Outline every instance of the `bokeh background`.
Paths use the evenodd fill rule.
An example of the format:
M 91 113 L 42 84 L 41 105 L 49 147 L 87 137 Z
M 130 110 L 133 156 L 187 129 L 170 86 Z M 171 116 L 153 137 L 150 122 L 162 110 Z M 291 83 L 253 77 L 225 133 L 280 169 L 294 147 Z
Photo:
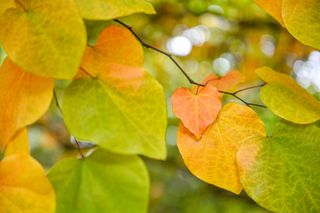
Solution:
M 296 79 L 298 83 L 316 97 L 320 98 L 320 53 L 303 45 L 296 40 L 284 29 L 254 3 L 250 0 L 151 0 L 157 11 L 156 16 L 136 15 L 121 19 L 132 27 L 146 42 L 177 56 L 176 58 L 189 75 L 195 80 L 201 82 L 208 74 L 215 73 L 221 77 L 232 70 L 239 70 L 246 79 L 238 88 L 260 84 L 259 80 L 254 73 L 255 69 L 262 66 L 269 66 L 278 71 L 286 73 Z M 168 120 L 167 139 L 168 157 L 166 161 L 156 161 L 144 158 L 149 171 L 151 180 L 150 201 L 149 212 L 154 213 L 249 213 L 268 212 L 256 204 L 243 192 L 238 196 L 203 182 L 191 175 L 185 166 L 176 146 L 176 137 L 178 121 L 171 112 L 170 97 L 173 91 L 179 87 L 191 87 L 188 82 L 174 64 L 166 57 L 151 50 L 145 50 L 145 69 L 153 75 L 162 84 L 167 96 L 168 104 Z M 32 155 L 37 159 L 48 169 L 58 160 L 75 152 L 72 138 L 66 129 L 54 101 L 49 111 L 35 124 L 29 127 L 29 133 Z M 116 22 L 92 22 L 86 21 L 89 42 L 93 44 L 99 32 L 105 27 Z M 269 111 L 264 109 L 254 108 L 265 123 L 270 135 L 272 128 L 279 119 Z M 240 93 L 245 100 L 256 103 L 260 103 L 257 89 Z M 60 81 L 56 85 L 57 94 L 60 98 L 63 90 L 70 82 Z M 6 54 L 0 48 L 0 63 Z M 224 97 L 224 102 L 237 101 L 229 97 Z

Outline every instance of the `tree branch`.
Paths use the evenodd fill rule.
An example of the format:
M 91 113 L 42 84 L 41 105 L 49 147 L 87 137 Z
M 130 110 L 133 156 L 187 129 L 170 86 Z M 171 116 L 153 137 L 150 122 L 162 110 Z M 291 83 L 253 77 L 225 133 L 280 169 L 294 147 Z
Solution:
M 182 67 L 173 57 L 172 55 L 164 51 L 152 46 L 148 44 L 134 31 L 132 27 L 117 19 L 115 19 L 113 20 L 129 30 L 133 35 L 141 44 L 143 46 L 146 48 L 148 48 L 160 53 L 168 57 L 177 67 L 187 79 L 188 80 L 190 84 L 196 85 L 200 87 L 204 87 L 206 85 L 204 84 L 198 83 L 191 78 Z M 254 86 L 242 89 L 232 93 L 223 91 L 218 91 L 221 93 L 229 95 L 239 100 L 243 103 L 248 106 L 254 106 L 259 107 L 266 108 L 266 106 L 258 104 L 248 102 L 244 100 L 240 97 L 237 94 L 243 91 L 251 89 L 260 87 L 264 85 L 265 84 L 262 85 Z

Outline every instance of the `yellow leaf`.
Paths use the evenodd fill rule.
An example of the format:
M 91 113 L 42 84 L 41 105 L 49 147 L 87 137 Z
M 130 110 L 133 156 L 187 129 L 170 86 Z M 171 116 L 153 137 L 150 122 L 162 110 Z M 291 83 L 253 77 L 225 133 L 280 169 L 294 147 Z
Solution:
M 289 121 L 300 124 L 306 124 L 314 122 L 320 119 L 320 102 L 305 90 L 301 87 L 289 76 L 275 71 L 268 67 L 264 67 L 257 70 L 256 71 L 259 77 L 267 83 L 260 91 L 260 96 L 264 104 L 274 113 L 280 117 Z
M 27 154 L 27 156 L 30 152 L 29 151 L 29 147 L 27 129 L 25 128 L 23 128 L 16 133 L 13 139 L 7 146 L 5 152 L 5 157 L 16 154 Z
M 209 183 L 228 190 L 234 193 L 239 194 L 243 188 L 240 182 L 236 162 L 236 153 L 241 145 L 247 143 L 258 143 L 261 137 L 265 137 L 266 134 L 264 126 L 254 111 L 248 107 L 233 103 L 229 103 L 223 107 L 216 121 L 210 125 L 199 141 L 181 124 L 178 133 L 178 147 L 186 165 L 193 174 L 202 180 Z
M 274 18 L 282 25 L 283 25 L 282 12 L 282 1 L 284 0 L 255 0 L 256 3 L 268 13 Z
M 55 212 L 55 196 L 54 191 L 41 166 L 41 165 L 29 156 L 24 154 L 16 154 L 4 158 L 0 163 L 0 213 L 51 213 Z
M 81 16 L 86 19 L 93 20 L 105 20 L 112 19 L 124 16 L 127 16 L 135 13 L 139 13 L 154 14 L 155 12 L 152 4 L 145 0 L 89 0 L 91 1 L 85 0 L 76 0 L 76 2 L 80 11 Z
M 0 41 L 4 50 L 12 61 L 18 66 L 24 70 L 42 76 L 66 79 L 72 79 L 78 70 L 86 43 L 86 33 L 84 23 L 80 16 L 74 0 L 20 0 L 16 1 L 16 7 L 8 9 L 0 16 Z
M 35 76 L 33 74 L 22 71 L 7 58 L 0 69 L 0 126 L 1 132 L 0 143 L 0 147 L 4 148 L 14 135 L 17 130 L 36 121 L 45 113 L 51 102 L 54 83 L 53 79 L 46 78 Z
M 15 0 L 1 0 L 0 9 L 0 15 L 4 14 L 2 13 L 4 12 L 9 8 L 11 8 L 15 6 L 14 1 Z

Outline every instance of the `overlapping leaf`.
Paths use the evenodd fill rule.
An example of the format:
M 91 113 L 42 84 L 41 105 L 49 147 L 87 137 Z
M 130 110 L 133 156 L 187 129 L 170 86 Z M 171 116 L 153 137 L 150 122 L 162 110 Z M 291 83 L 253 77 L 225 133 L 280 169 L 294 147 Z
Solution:
M 238 71 L 232 71 L 223 76 L 224 77 L 219 77 L 214 74 L 208 76 L 203 82 L 205 84 L 209 84 L 215 87 L 219 90 L 223 91 L 227 91 L 234 88 L 237 84 L 241 83 L 244 79 L 244 78 L 240 72 Z
M 320 184 L 319 180 L 320 172 L 320 157 L 319 159 L 320 145 L 319 141 L 320 135 L 320 131 L 319 127 L 313 126 L 290 126 L 283 124 L 278 124 L 273 133 L 272 137 L 265 139 L 260 143 L 242 145 L 237 155 L 237 161 L 239 166 L 240 178 L 245 190 L 251 198 L 255 200 L 260 205 L 273 212 L 320 212 Z
M 265 67 L 257 70 L 257 74 L 267 83 L 261 90 L 260 95 L 262 100 L 267 107 L 273 112 L 282 118 L 295 123 L 302 124 L 306 124 L 314 122 L 320 119 L 320 102 L 318 101 L 311 95 L 297 84 L 293 79 L 286 75 L 276 72 L 269 68 Z
M 11 8 L 15 6 L 14 0 L 2 0 L 0 6 L 0 14 L 1 16 L 3 12 L 9 8 Z
M 0 70 L 0 128 L 1 130 L 0 145 L 3 149 L 11 139 L 17 130 L 36 121 L 40 117 L 43 115 L 49 106 L 52 98 L 52 92 L 54 84 L 52 79 L 35 76 L 33 74 L 24 72 L 13 64 L 9 59 L 6 59 L 3 64 Z
M 282 12 L 282 4 L 283 0 L 255 0 L 255 2 L 267 12 L 273 17 L 280 23 L 283 25 Z
M 0 163 L 0 213 L 32 213 L 36 212 L 41 213 L 51 213 L 55 212 L 55 196 L 53 188 L 45 175 L 44 171 L 39 163 L 34 160 L 29 154 L 29 149 L 26 128 L 17 133 L 16 137 L 10 143 L 5 152 L 5 157 Z
M 24 154 L 28 155 L 30 153 L 29 148 L 28 137 L 27 130 L 28 129 L 24 128 L 20 130 L 16 133 L 16 134 L 12 141 L 9 142 L 5 150 L 5 157 L 16 154 Z
M 78 79 L 74 81 L 66 91 L 63 98 L 62 109 L 64 113 L 64 118 L 67 125 L 70 130 L 77 138 L 91 141 L 105 149 L 120 153 L 143 154 L 150 157 L 160 159 L 165 158 L 166 153 L 165 149 L 166 107 L 164 93 L 162 87 L 150 75 L 143 71 L 141 67 L 143 63 L 143 53 L 142 48 L 129 31 L 119 27 L 113 26 L 106 29 L 101 33 L 97 43 L 94 47 L 88 47 L 85 54 Z M 91 78 L 87 75 L 95 76 L 95 78 Z M 86 78 L 80 78 L 86 76 Z
M 320 1 L 316 0 L 307 0 L 303 1 L 289 0 L 255 0 L 260 6 L 287 28 L 290 33 L 297 39 L 301 42 L 307 45 L 311 46 L 315 48 L 320 49 L 320 24 L 319 20 L 320 10 Z
M 261 138 L 265 136 L 265 130 L 263 124 L 259 119 L 253 110 L 248 107 L 233 103 L 231 103 L 224 106 L 215 122 L 211 125 L 208 128 L 199 141 L 181 124 L 179 128 L 178 137 L 178 147 L 186 165 L 193 174 L 202 180 L 228 190 L 237 194 L 241 192 L 242 186 L 240 183 L 236 162 L 236 153 L 241 145 L 247 143 L 258 143 Z
M 149 184 L 148 175 L 145 167 L 141 159 L 137 156 L 123 155 L 117 155 L 100 150 L 96 150 L 92 155 L 82 160 L 72 159 L 66 159 L 58 163 L 49 173 L 49 177 L 53 184 L 57 194 L 57 213 L 64 213 L 75 212 L 84 213 L 106 212 L 119 213 L 143 213 L 147 211 Z
M 97 20 L 105 20 L 112 19 L 124 16 L 127 16 L 135 13 L 139 13 L 154 14 L 155 12 L 152 4 L 145 0 L 90 0 L 92 1 L 84 0 L 75 0 L 78 6 L 82 17 L 86 19 Z
M 184 88 L 180 88 L 176 90 L 173 94 L 171 98 L 172 106 L 173 113 L 180 119 L 181 119 L 185 127 L 189 129 L 197 138 L 200 138 L 203 133 L 210 124 L 214 122 L 222 106 L 221 97 L 217 89 L 209 84 L 204 87 L 199 89 L 195 94 L 191 92 L 191 90 Z
M 77 71 L 86 43 L 86 34 L 84 25 L 79 13 L 76 5 L 73 0 L 21 0 L 16 4 L 18 8 L 11 8 L 6 10 L 0 17 L 0 42 L 11 60 L 17 65 L 28 72 L 43 76 L 67 79 L 71 79 Z

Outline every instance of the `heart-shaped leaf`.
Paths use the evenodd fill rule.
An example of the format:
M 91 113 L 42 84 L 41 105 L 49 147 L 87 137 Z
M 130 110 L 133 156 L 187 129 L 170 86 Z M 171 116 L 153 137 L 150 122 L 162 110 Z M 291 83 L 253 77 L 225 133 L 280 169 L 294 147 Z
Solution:
M 240 178 L 245 190 L 251 198 L 263 207 L 273 212 L 320 212 L 320 184 L 319 180 L 320 174 L 320 160 L 319 156 L 320 150 L 320 145 L 319 141 L 320 135 L 320 128 L 315 126 L 291 126 L 283 124 L 278 124 L 275 128 L 271 137 L 262 139 L 260 143 L 248 144 L 244 144 L 239 150 L 237 156 L 237 160 L 239 168 Z
M 231 103 L 224 106 L 215 122 L 211 124 L 203 135 L 199 141 L 181 124 L 178 133 L 178 147 L 186 165 L 193 174 L 202 180 L 209 183 L 228 190 L 234 193 L 239 194 L 243 188 L 240 182 L 236 162 L 236 154 L 240 146 L 241 145 L 247 143 L 258 143 L 262 137 L 265 137 L 265 129 L 263 124 L 255 113 L 251 108 L 233 103 Z
M 200 138 L 203 133 L 210 124 L 214 122 L 222 106 L 221 97 L 217 89 L 209 84 L 195 91 L 196 95 L 191 90 L 184 88 L 178 88 L 173 94 L 171 98 L 172 106 L 173 113 L 183 122 L 184 126 L 190 130 L 197 138 Z

